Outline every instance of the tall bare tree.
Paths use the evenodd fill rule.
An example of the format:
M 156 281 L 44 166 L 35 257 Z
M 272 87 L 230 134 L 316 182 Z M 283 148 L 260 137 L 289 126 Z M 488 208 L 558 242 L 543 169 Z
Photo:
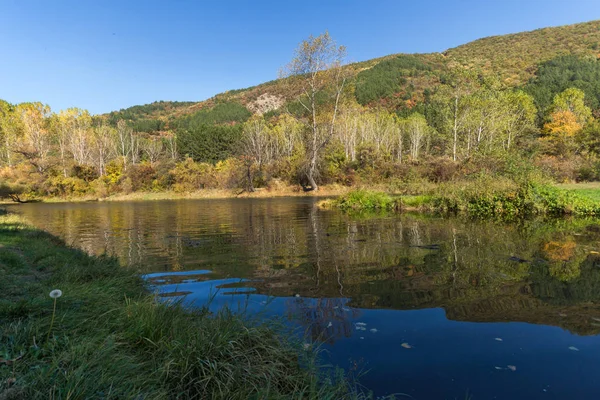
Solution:
M 343 67 L 346 51 L 345 46 L 338 46 L 327 32 L 316 37 L 312 36 L 300 43 L 295 52 L 295 56 L 287 66 L 282 73 L 283 77 L 291 77 L 293 82 L 299 82 L 301 89 L 301 94 L 298 101 L 307 114 L 306 128 L 308 133 L 305 144 L 307 161 L 306 170 L 306 177 L 312 190 L 318 190 L 316 179 L 318 171 L 318 163 L 323 149 L 329 142 L 333 134 L 340 101 L 342 96 L 347 77 L 347 71 Z

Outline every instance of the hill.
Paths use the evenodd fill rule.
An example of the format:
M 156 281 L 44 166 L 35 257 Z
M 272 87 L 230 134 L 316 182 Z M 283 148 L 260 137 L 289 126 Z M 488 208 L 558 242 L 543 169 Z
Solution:
M 540 65 L 561 56 L 572 55 L 596 60 L 600 55 L 600 20 L 577 24 L 539 29 L 533 31 L 483 38 L 439 53 L 419 54 L 396 54 L 348 65 L 355 75 L 354 84 L 355 97 L 358 103 L 369 106 L 382 106 L 391 110 L 410 108 L 423 101 L 444 81 L 449 69 L 461 66 L 484 75 L 497 76 L 501 83 L 509 87 L 519 87 L 525 85 L 535 77 Z M 224 108 L 234 109 L 243 106 L 251 113 L 261 113 L 272 112 L 292 100 L 298 94 L 288 80 L 279 79 L 251 87 L 224 92 L 204 101 L 196 102 L 175 102 L 161 101 L 142 106 L 135 106 L 105 115 L 111 121 L 123 119 L 131 122 L 137 131 L 151 132 L 182 127 L 181 118 L 189 121 L 198 118 L 203 121 L 214 119 L 207 115 L 216 105 L 232 103 L 236 105 Z M 217 123 L 230 123 L 239 122 L 239 109 L 231 116 L 221 113 Z

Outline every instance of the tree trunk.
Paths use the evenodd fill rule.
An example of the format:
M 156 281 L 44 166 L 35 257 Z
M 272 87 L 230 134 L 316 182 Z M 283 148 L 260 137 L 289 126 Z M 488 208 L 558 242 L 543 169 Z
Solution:
M 247 165 L 247 191 L 251 193 L 255 191 L 253 184 L 253 180 L 251 170 L 251 165 Z

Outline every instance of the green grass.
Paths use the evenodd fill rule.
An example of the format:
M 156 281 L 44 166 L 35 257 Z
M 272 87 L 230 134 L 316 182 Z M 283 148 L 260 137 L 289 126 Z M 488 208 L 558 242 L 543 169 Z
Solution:
M 259 323 L 225 310 L 213 315 L 205 309 L 187 310 L 178 305 L 161 303 L 145 290 L 143 281 L 134 272 L 120 267 L 116 259 L 108 257 L 93 257 L 66 245 L 54 236 L 31 228 L 13 215 L 0 216 L 0 375 L 0 399 L 263 399 L 314 398 L 335 399 L 367 397 L 356 391 L 343 374 L 318 367 L 318 352 L 302 350 L 300 341 L 275 323 Z M 56 318 L 51 328 L 53 301 L 48 294 L 53 288 L 63 290 L 63 296 L 57 299 Z
M 557 187 L 568 190 L 572 191 L 578 194 L 589 198 L 596 201 L 600 202 L 600 182 L 586 182 L 584 183 L 563 184 L 557 185 Z
M 346 211 L 365 211 L 388 210 L 393 210 L 397 206 L 395 201 L 391 196 L 386 193 L 361 189 L 357 189 L 339 197 L 338 199 L 334 200 L 333 205 L 336 207 Z

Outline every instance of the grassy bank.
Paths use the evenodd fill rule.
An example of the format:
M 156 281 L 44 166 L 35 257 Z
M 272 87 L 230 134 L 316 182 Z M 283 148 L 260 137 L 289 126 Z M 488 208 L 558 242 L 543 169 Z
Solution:
M 191 399 L 354 398 L 358 396 L 342 376 L 334 383 L 320 375 L 315 352 L 302 350 L 301 345 L 274 324 L 255 323 L 224 310 L 214 316 L 205 310 L 191 311 L 157 302 L 145 289 L 143 282 L 135 273 L 120 267 L 114 258 L 89 256 L 81 251 L 68 247 L 56 237 L 32 228 L 13 215 L 0 216 L 0 342 L 0 399 L 163 399 L 174 398 Z M 64 294 L 55 301 L 48 294 L 54 289 L 60 289 Z
M 579 190 L 566 189 L 543 183 L 524 182 L 496 179 L 492 182 L 488 177 L 488 181 L 480 180 L 440 184 L 418 195 L 397 195 L 361 189 L 352 191 L 333 200 L 325 200 L 319 203 L 322 208 L 336 208 L 351 212 L 372 211 L 413 211 L 464 214 L 472 217 L 485 218 L 518 218 L 536 216 L 561 216 L 566 215 L 600 217 L 600 194 L 593 189 L 589 194 L 585 189 Z

